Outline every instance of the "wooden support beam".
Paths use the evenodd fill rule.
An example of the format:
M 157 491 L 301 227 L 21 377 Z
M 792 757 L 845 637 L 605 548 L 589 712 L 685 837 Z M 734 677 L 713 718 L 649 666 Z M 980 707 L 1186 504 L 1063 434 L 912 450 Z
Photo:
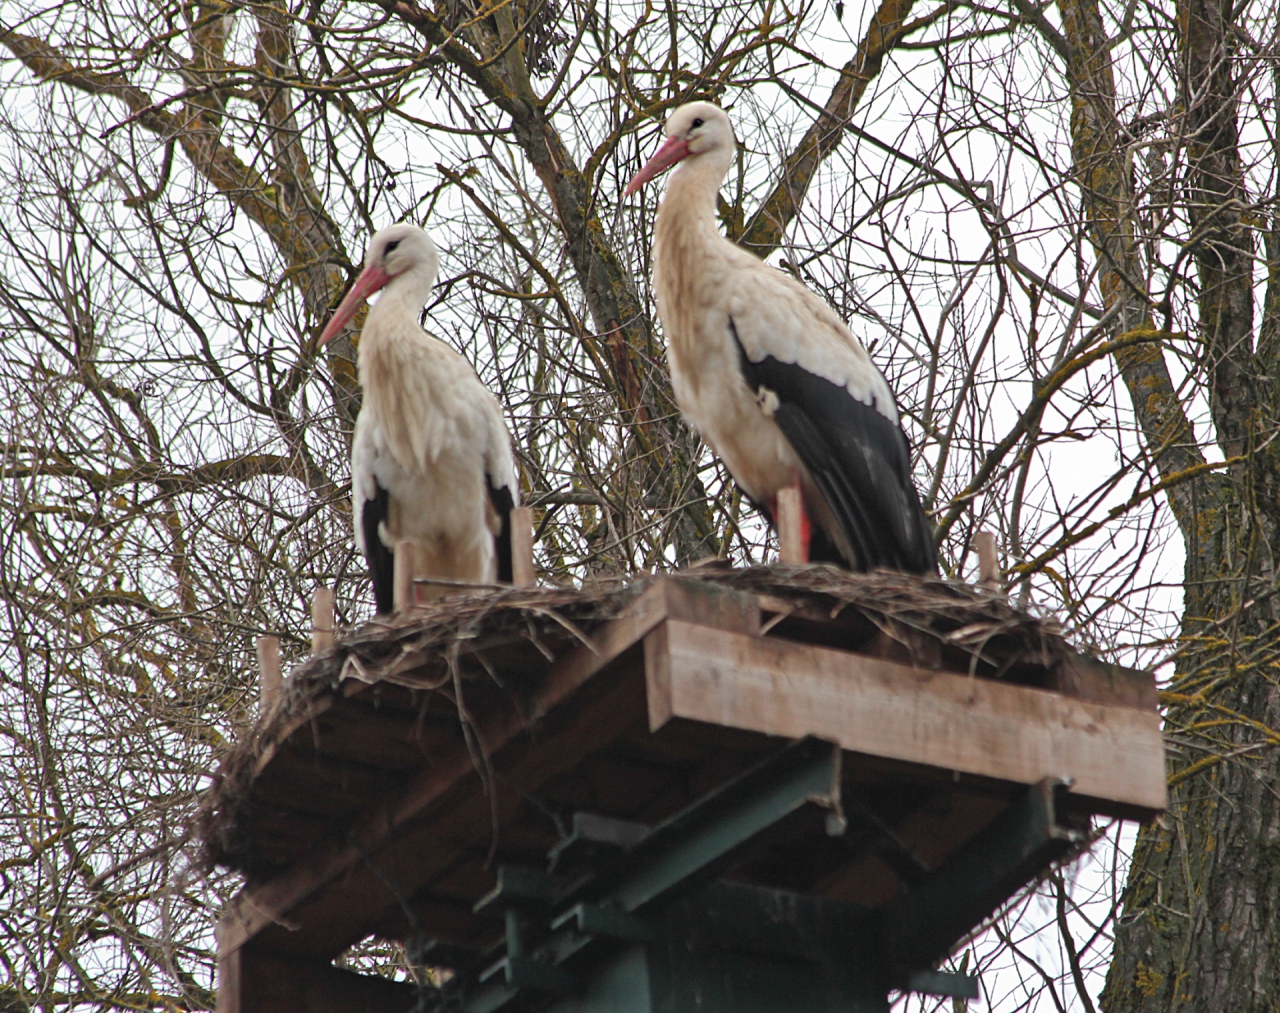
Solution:
M 395 545 L 393 568 L 393 611 L 400 612 L 412 607 L 416 604 L 416 594 L 414 580 L 416 573 L 416 547 L 412 541 L 402 540 Z
M 256 638 L 256 650 L 259 676 L 260 698 L 260 713 L 264 713 L 271 708 L 279 697 L 282 689 L 282 674 L 279 653 L 279 638 L 270 634 Z
M 979 585 L 993 593 L 1002 593 L 1003 589 L 995 534 L 987 529 L 975 533 L 974 540 L 979 560 Z
M 776 527 L 779 546 L 779 562 L 786 564 L 803 564 L 808 562 L 807 554 L 802 533 L 803 525 L 803 510 L 801 490 L 799 484 L 779 490 L 776 501 L 777 507 Z
M 406 1013 L 415 1004 L 416 988 L 411 984 L 353 972 L 321 962 L 288 958 L 247 947 L 222 955 L 218 961 L 217 1013 Z
M 651 728 L 655 730 L 672 718 L 684 718 L 790 738 L 812 735 L 836 742 L 851 751 L 1014 784 L 1031 785 L 1051 776 L 1072 782 L 1072 794 L 1089 800 L 1097 812 L 1146 819 L 1166 806 L 1164 747 L 1158 714 L 1134 708 L 1090 703 L 1043 690 L 941 672 L 927 672 L 879 659 L 801 644 L 747 636 L 669 620 L 646 640 L 646 650 L 665 650 L 665 657 L 645 660 Z
M 512 509 L 510 518 L 511 532 L 512 571 L 512 584 L 517 587 L 532 586 L 536 581 L 533 551 L 534 525 L 533 509 L 526 507 Z
M 335 618 L 334 593 L 332 589 L 322 586 L 316 588 L 313 594 L 311 604 L 312 636 L 311 653 L 315 655 L 331 649 L 334 645 Z

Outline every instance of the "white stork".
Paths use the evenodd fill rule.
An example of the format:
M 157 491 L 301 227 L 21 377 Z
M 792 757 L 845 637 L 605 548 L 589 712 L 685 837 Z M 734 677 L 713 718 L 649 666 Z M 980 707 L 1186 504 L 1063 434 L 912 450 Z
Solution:
M 439 255 L 430 237 L 416 225 L 398 224 L 377 232 L 370 242 L 361 273 L 318 339 L 322 346 L 339 333 L 371 293 L 384 290 L 367 315 L 360 340 L 357 366 L 364 397 L 355 428 L 352 453 L 352 494 L 356 545 L 369 561 L 379 613 L 392 612 L 394 546 L 405 539 L 416 544 L 418 576 L 477 583 L 512 580 L 510 512 L 517 504 L 518 486 L 508 431 L 498 402 L 460 353 L 423 330 L 419 323 L 438 271 Z
M 717 191 L 735 157 L 736 141 L 727 114 L 711 103 L 695 102 L 677 108 L 666 121 L 666 142 L 626 187 L 626 196 L 677 162 L 657 216 L 653 251 L 655 293 L 667 342 L 674 393 L 681 410 L 723 460 L 745 493 L 774 520 L 778 490 L 799 484 L 804 511 L 802 536 L 808 543 L 806 557 L 868 570 L 879 566 L 922 573 L 936 570 L 936 556 L 929 526 L 910 475 L 910 454 L 891 390 L 866 351 L 831 308 L 802 284 L 719 235 L 716 219 Z

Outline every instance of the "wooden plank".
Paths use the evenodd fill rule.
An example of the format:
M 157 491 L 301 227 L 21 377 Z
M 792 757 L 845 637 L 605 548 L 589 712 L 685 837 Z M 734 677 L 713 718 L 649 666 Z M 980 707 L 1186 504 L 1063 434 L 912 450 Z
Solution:
M 514 586 L 533 586 L 536 581 L 533 550 L 534 528 L 533 509 L 526 507 L 512 509 L 510 519 L 511 530 L 512 582 Z
M 776 524 L 779 547 L 779 562 L 786 564 L 803 564 L 808 562 L 807 553 L 803 538 L 803 509 L 800 485 L 779 489 L 776 500 L 777 510 Z
M 371 934 L 384 939 L 406 939 L 412 936 L 415 926 L 428 925 L 439 939 L 453 941 L 466 939 L 469 931 L 474 931 L 476 921 L 473 910 L 474 896 L 469 894 L 465 899 L 429 893 L 416 895 L 408 904 L 414 923 L 411 925 L 404 909 L 397 905 L 387 911 L 384 918 L 372 926 Z M 486 870 L 485 890 L 491 888 L 493 880 L 492 872 Z M 483 857 L 475 863 L 483 868 Z M 538 857 L 545 861 L 545 850 Z
M 793 738 L 812 735 L 839 742 L 846 750 L 1028 786 L 1050 776 L 1072 779 L 1072 794 L 1094 805 L 1097 812 L 1143 818 L 1166 808 L 1164 751 L 1159 715 L 1134 708 L 1095 704 L 1043 690 L 937 672 L 926 672 L 883 660 L 805 645 L 712 630 L 668 619 L 665 631 L 646 641 L 656 651 L 665 648 L 666 660 L 645 664 L 651 723 L 655 730 L 674 716 Z
M 473 757 L 463 748 L 433 758 L 433 766 L 413 776 L 398 797 L 377 803 L 366 815 L 353 820 L 352 837 L 334 837 L 320 843 L 286 871 L 264 883 L 240 892 L 220 921 L 220 946 L 228 951 L 244 944 L 272 925 L 289 923 L 291 912 L 336 879 L 351 874 L 406 826 L 458 785 L 475 775 Z M 557 660 L 550 668 L 543 687 L 524 716 L 511 708 L 486 718 L 478 735 L 488 755 L 494 756 L 527 731 L 530 724 L 546 717 L 591 677 L 640 643 L 644 635 L 665 619 L 669 610 L 747 632 L 758 629 L 759 615 L 753 596 L 724 590 L 704 582 L 660 578 L 616 618 L 594 630 L 589 641 Z M 488 801 L 484 801 L 483 818 L 488 819 Z
M 261 752 L 255 764 L 255 778 L 273 761 L 276 752 L 301 728 L 308 725 L 316 718 L 330 709 L 335 701 L 335 693 L 325 686 L 318 696 L 314 697 L 285 720 L 279 722 L 264 731 L 260 741 Z M 268 741 L 266 732 L 270 732 L 270 741 Z
M 644 716 L 643 674 L 625 667 L 605 674 L 547 721 L 566 726 L 543 728 L 538 736 L 525 735 L 526 723 L 513 709 L 482 724 L 476 735 L 504 776 L 484 792 L 472 757 L 464 747 L 435 756 L 435 764 L 409 783 L 404 792 L 349 822 L 350 831 L 329 838 L 280 875 L 239 895 L 219 922 L 219 952 L 227 952 L 256 938 L 278 951 L 329 959 L 362 937 L 394 907 L 455 865 L 460 851 L 484 854 L 496 826 L 502 827 L 546 784 L 622 733 L 626 725 Z
M 355 821 L 358 839 L 334 838 L 322 842 L 287 871 L 261 885 L 241 891 L 221 920 L 220 947 L 237 948 L 274 923 L 287 921 L 288 913 L 327 884 L 362 862 L 362 856 L 376 852 L 402 826 L 440 798 L 456 784 L 474 774 L 473 759 L 463 749 L 448 757 L 437 757 L 433 766 L 415 776 L 395 802 L 378 805 L 368 818 Z M 642 595 L 618 617 L 594 632 L 591 647 L 581 646 L 556 662 L 548 674 L 546 684 L 532 707 L 529 721 L 544 716 L 594 674 L 636 644 L 644 634 L 666 616 L 666 594 L 661 582 Z M 491 756 L 526 729 L 527 722 L 513 709 L 486 726 L 483 739 Z
M 673 679 L 671 671 L 672 660 L 669 639 L 669 623 L 664 621 L 645 636 L 644 657 L 646 688 L 646 698 L 650 731 L 655 733 L 664 726 L 672 717 L 676 716 L 673 698 Z
M 760 630 L 760 612 L 759 601 L 755 595 L 727 588 L 711 582 L 673 577 L 658 580 L 655 590 L 662 592 L 666 607 L 666 617 L 718 629 L 753 635 Z
M 933 870 L 990 823 L 1008 804 L 1007 799 L 957 792 L 942 791 L 892 826 L 894 837 L 925 866 Z M 842 868 L 816 891 L 824 896 L 870 906 L 878 906 L 891 902 L 901 893 L 902 885 L 896 873 L 876 851 L 866 851 Z
M 885 660 L 904 664 L 909 667 L 932 670 L 943 669 L 943 655 L 941 643 L 932 637 L 922 635 L 911 637 L 911 631 L 907 630 L 904 635 L 909 638 L 909 643 L 904 643 L 883 630 L 879 630 L 858 648 L 858 653 Z
M 324 963 L 287 958 L 245 947 L 221 957 L 218 962 L 217 1013 L 406 1013 L 414 1006 L 417 996 L 416 986 L 379 977 L 360 974 Z
M 279 637 L 267 635 L 258 637 L 255 643 L 259 675 L 260 697 L 260 714 L 266 713 L 278 701 L 282 688 L 282 676 L 279 652 Z
M 1135 707 L 1155 712 L 1158 706 L 1158 694 L 1152 673 L 1103 662 L 1084 655 L 1076 655 L 1061 662 L 1054 668 L 1049 687 L 1065 694 L 1089 701 Z
M 303 814 L 295 811 L 286 814 L 254 812 L 248 830 L 250 853 L 239 857 L 246 862 L 246 870 L 250 878 L 262 879 L 278 872 L 294 860 L 317 840 L 331 832 L 332 823 L 325 818 Z
M 361 698 L 343 700 L 341 705 L 324 713 L 291 740 L 296 749 L 342 760 L 351 760 L 397 772 L 408 771 L 423 765 L 433 740 L 447 719 L 450 731 L 457 732 L 456 712 L 445 715 L 444 706 L 453 707 L 442 700 L 437 706 L 429 695 L 414 713 L 406 713 L 387 706 L 380 707 Z
M 364 763 L 322 755 L 315 752 L 305 739 L 277 751 L 276 762 L 255 781 L 253 799 L 255 807 L 260 804 L 273 812 L 299 811 L 307 814 L 330 817 L 349 814 L 367 808 L 370 802 L 403 783 L 405 776 Z
M 590 645 L 584 644 L 557 660 L 552 667 L 550 679 L 584 680 L 641 642 L 646 635 L 670 615 L 718 628 L 753 634 L 759 629 L 759 608 L 754 596 L 694 579 L 665 578 L 659 578 L 615 618 L 601 625 L 590 636 Z M 545 707 L 540 703 L 535 716 L 545 713 Z
M 315 655 L 331 649 L 334 645 L 335 618 L 334 593 L 332 589 L 324 586 L 316 588 L 313 594 L 311 604 L 312 634 L 311 653 Z

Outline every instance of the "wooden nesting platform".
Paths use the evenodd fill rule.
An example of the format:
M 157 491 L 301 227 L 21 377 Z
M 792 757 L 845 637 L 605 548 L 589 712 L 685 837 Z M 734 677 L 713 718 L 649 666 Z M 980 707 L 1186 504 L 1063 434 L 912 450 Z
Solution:
M 1076 653 L 1051 623 L 1018 613 L 996 595 L 896 574 L 855 575 L 818 566 L 694 571 L 591 590 L 511 589 L 450 598 L 363 627 L 294 670 L 279 700 L 227 757 L 200 814 L 207 861 L 244 872 L 248 882 L 218 923 L 220 1010 L 407 1010 L 411 1005 L 468 1010 L 883 1010 L 894 987 L 968 995 L 973 983 L 929 970 L 971 929 L 1082 839 L 1092 814 L 1145 819 L 1165 807 L 1164 756 L 1152 677 Z M 332 959 L 369 935 L 404 941 L 420 963 L 453 971 L 440 994 L 334 968 Z

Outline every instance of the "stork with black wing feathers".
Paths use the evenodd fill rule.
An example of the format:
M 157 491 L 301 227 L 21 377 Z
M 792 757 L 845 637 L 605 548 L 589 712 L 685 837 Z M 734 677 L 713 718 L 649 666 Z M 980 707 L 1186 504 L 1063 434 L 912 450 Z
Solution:
M 383 291 L 368 313 L 360 339 L 357 366 L 364 399 L 356 424 L 352 452 L 352 494 L 356 545 L 368 558 L 379 613 L 392 612 L 395 543 L 406 539 L 414 544 L 417 558 L 415 575 L 476 584 L 512 580 L 511 512 L 518 503 L 518 485 L 509 434 L 498 402 L 460 353 L 424 331 L 418 322 L 438 273 L 438 253 L 430 237 L 418 227 L 402 223 L 379 231 L 371 240 L 362 272 L 318 339 L 322 346 L 338 334 L 371 293 Z
M 803 533 L 808 558 L 865 570 L 883 567 L 918 573 L 934 573 L 937 563 L 931 532 L 910 474 L 910 449 L 901 427 L 893 393 L 868 354 L 834 311 L 802 284 L 719 235 L 716 219 L 716 194 L 735 156 L 736 141 L 727 114 L 712 103 L 694 102 L 674 110 L 666 124 L 666 142 L 626 187 L 627 195 L 677 163 L 658 213 L 654 241 L 654 281 L 659 313 L 666 337 L 674 392 L 681 411 L 722 459 L 746 494 L 776 520 L 778 491 L 799 484 L 804 510 Z

